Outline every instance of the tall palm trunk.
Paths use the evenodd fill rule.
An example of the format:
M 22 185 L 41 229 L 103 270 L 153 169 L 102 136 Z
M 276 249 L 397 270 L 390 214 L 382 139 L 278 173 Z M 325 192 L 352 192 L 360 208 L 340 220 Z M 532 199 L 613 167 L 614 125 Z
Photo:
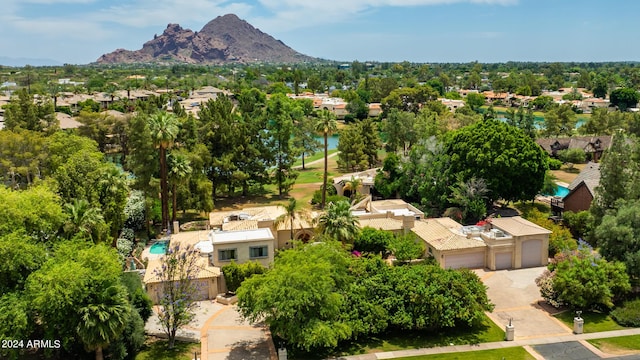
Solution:
M 103 351 L 102 346 L 98 346 L 95 351 L 95 359 L 98 360 L 103 360 Z
M 172 222 L 175 222 L 177 217 L 177 185 L 174 183 L 172 186 Z
M 324 165 L 323 182 L 322 195 L 321 208 L 324 209 L 326 200 L 327 183 L 328 171 L 328 134 L 326 130 L 324 132 Z
M 169 219 L 168 210 L 168 194 L 167 173 L 166 154 L 166 150 L 164 146 L 160 146 L 160 154 L 161 190 L 161 198 L 162 220 L 162 227 L 168 226 L 168 217 Z

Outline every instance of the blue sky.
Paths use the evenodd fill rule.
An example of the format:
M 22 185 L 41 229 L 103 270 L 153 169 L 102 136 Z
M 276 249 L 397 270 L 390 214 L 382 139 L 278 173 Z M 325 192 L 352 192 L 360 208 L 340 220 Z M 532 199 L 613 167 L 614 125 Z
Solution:
M 640 30 L 640 1 L 634 0 L 306 0 L 13 0 L 3 0 L 0 10 L 0 56 L 15 58 L 52 59 L 61 63 L 84 64 L 95 61 L 99 56 L 119 48 L 137 50 L 156 34 L 161 34 L 168 23 L 177 23 L 196 32 L 216 16 L 233 13 L 300 52 L 317 57 L 345 61 L 467 62 L 542 61 L 640 61 L 640 48 L 636 40 Z

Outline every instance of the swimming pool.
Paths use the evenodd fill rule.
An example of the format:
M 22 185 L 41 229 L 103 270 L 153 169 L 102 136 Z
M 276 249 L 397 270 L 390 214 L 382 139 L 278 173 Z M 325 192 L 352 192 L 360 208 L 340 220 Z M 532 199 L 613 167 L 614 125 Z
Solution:
M 557 185 L 557 188 L 554 194 L 546 194 L 544 195 L 551 196 L 555 196 L 563 198 L 570 193 L 568 188 L 563 186 Z
M 166 252 L 169 244 L 169 240 L 161 240 L 151 245 L 150 249 L 149 250 L 150 254 L 161 254 L 159 255 L 166 254 Z

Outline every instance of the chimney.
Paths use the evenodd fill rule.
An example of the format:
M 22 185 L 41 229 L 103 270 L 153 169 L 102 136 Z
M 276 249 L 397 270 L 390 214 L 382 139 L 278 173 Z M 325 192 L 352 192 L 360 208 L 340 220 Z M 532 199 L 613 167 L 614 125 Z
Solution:
M 173 221 L 173 234 L 178 234 L 180 229 L 179 228 L 179 222 L 177 221 Z
M 405 233 L 408 233 L 415 225 L 415 217 L 410 215 L 404 215 L 402 221 L 403 221 L 402 226 L 403 229 Z

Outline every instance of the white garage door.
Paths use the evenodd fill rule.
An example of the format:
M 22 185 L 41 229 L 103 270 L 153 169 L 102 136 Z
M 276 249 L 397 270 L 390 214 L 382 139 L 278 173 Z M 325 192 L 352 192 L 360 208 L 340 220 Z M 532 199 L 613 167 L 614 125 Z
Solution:
M 522 268 L 537 267 L 542 265 L 541 258 L 542 244 L 542 240 L 529 240 L 522 243 Z
M 449 269 L 466 268 L 484 268 L 485 264 L 485 255 L 484 251 L 478 252 L 464 254 L 450 255 L 445 255 L 445 268 Z
M 512 267 L 512 254 L 513 253 L 510 252 L 506 253 L 499 253 L 495 254 L 495 264 L 496 270 L 507 269 L 511 269 Z

